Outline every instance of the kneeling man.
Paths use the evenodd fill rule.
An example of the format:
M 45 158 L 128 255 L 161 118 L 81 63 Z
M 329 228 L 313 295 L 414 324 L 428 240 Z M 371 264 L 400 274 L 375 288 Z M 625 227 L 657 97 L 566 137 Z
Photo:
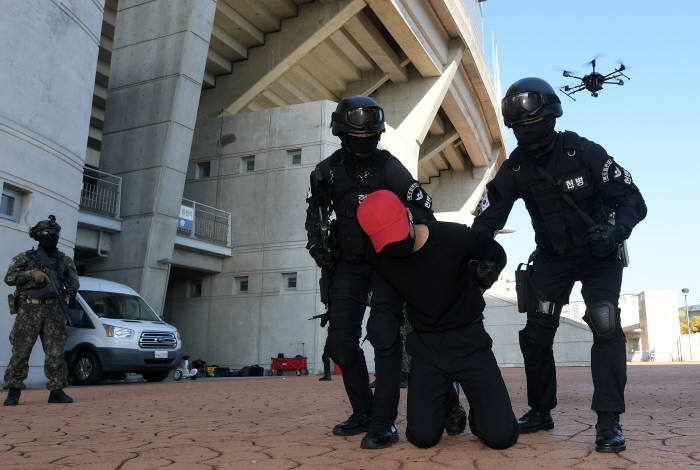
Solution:
M 359 223 L 371 241 L 376 255 L 370 256 L 370 261 L 379 274 L 394 287 L 407 304 L 407 316 L 415 331 L 407 338 L 407 350 L 412 356 L 408 393 L 406 437 L 418 447 L 431 447 L 441 439 L 446 416 L 452 405 L 448 397 L 451 383 L 456 382 L 462 386 L 470 406 L 468 421 L 472 432 L 490 447 L 500 449 L 509 447 L 517 441 L 519 431 L 508 393 L 491 349 L 492 341 L 482 323 L 485 304 L 481 292 L 491 286 L 506 263 L 506 255 L 501 246 L 490 237 L 474 231 L 464 225 L 445 222 L 430 222 L 413 226 L 411 213 L 391 191 L 381 190 L 369 194 L 359 206 L 357 212 Z

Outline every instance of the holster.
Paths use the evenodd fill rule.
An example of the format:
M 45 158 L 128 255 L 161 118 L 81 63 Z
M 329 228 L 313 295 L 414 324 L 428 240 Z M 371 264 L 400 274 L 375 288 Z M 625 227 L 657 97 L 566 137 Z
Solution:
M 617 252 L 617 256 L 619 260 L 621 260 L 623 267 L 628 267 L 629 265 L 629 254 L 626 240 L 625 240 L 620 244 L 618 245 Z
M 331 268 L 322 268 L 321 273 L 321 277 L 319 281 L 320 293 L 321 302 L 326 305 L 328 305 L 330 300 L 331 278 Z
M 520 263 L 517 268 L 515 274 L 518 311 L 521 313 L 526 313 L 529 302 L 534 298 L 531 278 L 533 266 L 527 263 Z
M 8 294 L 8 297 L 9 311 L 11 315 L 14 315 L 18 313 L 18 303 L 19 297 L 17 297 L 13 294 Z

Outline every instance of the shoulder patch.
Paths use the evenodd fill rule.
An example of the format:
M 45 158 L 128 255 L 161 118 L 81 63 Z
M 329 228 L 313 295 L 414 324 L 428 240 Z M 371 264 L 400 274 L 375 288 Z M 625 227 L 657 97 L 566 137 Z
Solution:
M 480 213 L 483 212 L 490 207 L 491 204 L 489 200 L 488 193 L 486 193 L 480 203 Z
M 601 175 L 602 179 L 602 181 L 607 183 L 610 180 L 609 175 L 609 170 L 613 163 L 613 159 L 612 158 L 608 158 L 604 164 L 603 167 Z
M 414 193 L 419 186 L 419 183 L 415 180 L 409 187 L 407 191 L 406 198 L 407 201 L 414 201 L 413 197 Z

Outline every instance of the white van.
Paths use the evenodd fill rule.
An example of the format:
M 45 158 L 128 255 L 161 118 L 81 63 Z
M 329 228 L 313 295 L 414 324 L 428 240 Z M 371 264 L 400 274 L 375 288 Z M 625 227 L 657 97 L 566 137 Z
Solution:
M 139 373 L 149 382 L 163 381 L 172 369 L 178 365 L 181 359 L 181 341 L 177 328 L 164 322 L 140 296 L 136 291 L 122 284 L 90 277 L 80 277 L 80 289 L 76 298 L 83 311 L 81 323 L 69 327 L 65 351 L 69 373 L 75 384 L 85 385 L 95 383 L 105 376 L 129 372 Z

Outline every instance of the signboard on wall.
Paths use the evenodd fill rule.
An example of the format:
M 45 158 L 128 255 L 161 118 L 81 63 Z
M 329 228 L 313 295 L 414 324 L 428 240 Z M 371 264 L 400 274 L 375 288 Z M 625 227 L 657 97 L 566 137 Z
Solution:
M 193 227 L 194 215 L 194 208 L 189 206 L 181 205 L 180 210 L 178 222 L 178 228 L 182 230 L 192 231 Z

